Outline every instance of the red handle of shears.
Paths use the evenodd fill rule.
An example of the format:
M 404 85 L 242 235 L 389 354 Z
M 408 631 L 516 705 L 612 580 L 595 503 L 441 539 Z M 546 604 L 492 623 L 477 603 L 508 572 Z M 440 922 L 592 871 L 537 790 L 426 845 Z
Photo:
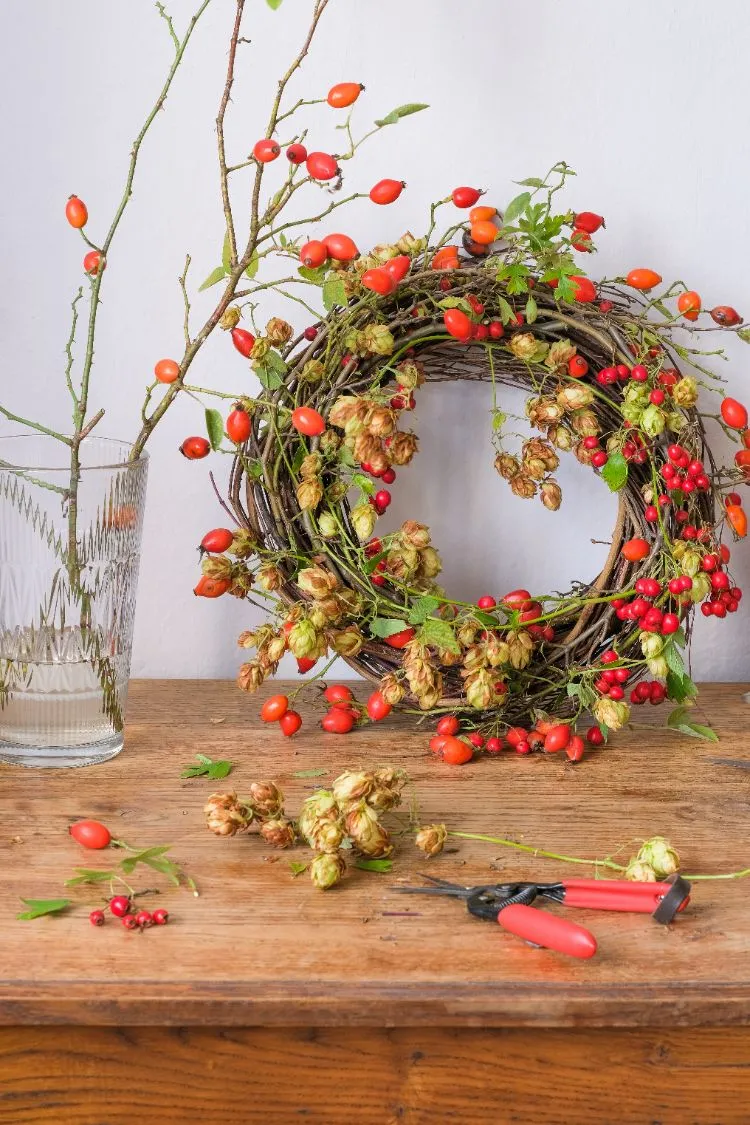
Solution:
M 550 913 L 522 904 L 513 904 L 501 910 L 498 915 L 498 922 L 503 929 L 529 942 L 581 959 L 588 959 L 596 953 L 597 945 L 595 937 L 583 927 Z
M 584 879 L 573 879 L 562 882 L 565 889 L 565 905 L 573 907 L 618 911 L 646 913 L 653 913 L 661 900 L 671 889 L 671 884 L 666 883 Z M 680 911 L 687 905 L 688 899 L 679 906 Z

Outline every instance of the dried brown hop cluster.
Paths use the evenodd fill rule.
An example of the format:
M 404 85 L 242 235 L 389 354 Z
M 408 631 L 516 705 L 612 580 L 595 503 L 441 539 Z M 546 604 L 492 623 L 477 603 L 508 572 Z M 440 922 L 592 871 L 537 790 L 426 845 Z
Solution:
M 258 782 L 250 784 L 247 797 L 240 800 L 234 792 L 212 795 L 205 807 L 208 828 L 218 835 L 227 836 L 248 830 L 256 822 L 262 839 L 273 847 L 286 849 L 301 838 L 316 854 L 310 865 L 311 880 L 318 889 L 328 889 L 340 882 L 346 871 L 346 854 L 372 859 L 384 859 L 392 854 L 394 846 L 387 828 L 380 822 L 380 815 L 398 807 L 407 777 L 404 771 L 388 766 L 369 771 L 347 770 L 334 780 L 330 790 L 318 790 L 305 800 L 295 822 L 285 815 L 283 794 L 274 782 Z

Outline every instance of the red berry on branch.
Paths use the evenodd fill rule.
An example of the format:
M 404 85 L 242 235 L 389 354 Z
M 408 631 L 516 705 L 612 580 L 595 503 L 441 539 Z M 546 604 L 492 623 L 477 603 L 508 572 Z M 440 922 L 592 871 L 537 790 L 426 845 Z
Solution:
M 630 377 L 633 381 L 640 382 L 646 382 L 648 379 L 648 372 L 645 366 L 641 364 L 635 364 L 631 371 Z
M 138 923 L 135 915 L 131 914 L 126 914 L 121 918 L 121 922 L 124 927 L 129 930 L 134 930 L 138 928 Z
M 103 271 L 106 267 L 106 263 L 102 257 L 101 251 L 96 250 L 92 250 L 85 255 L 83 261 L 83 267 L 85 272 L 93 276 Z
M 276 159 L 280 154 L 280 145 L 270 138 L 263 138 L 255 143 L 253 150 L 253 157 L 261 164 L 270 162 Z
M 728 427 L 739 430 L 744 430 L 748 424 L 748 411 L 742 404 L 735 399 L 730 397 L 725 397 L 722 401 L 720 409 L 722 418 Z
M 453 765 L 462 765 L 468 763 L 473 757 L 473 751 L 472 747 L 462 740 L 448 735 L 444 740 L 440 753 L 442 758 L 445 763 Z
M 232 583 L 229 578 L 214 578 L 203 574 L 194 588 L 193 592 L 195 596 L 213 599 L 223 596 L 231 587 Z
M 650 554 L 650 547 L 646 540 L 636 537 L 625 542 L 622 547 L 621 553 L 626 560 L 630 562 L 636 562 L 644 559 Z
M 653 389 L 649 395 L 649 402 L 654 405 L 658 406 L 662 405 L 666 397 L 663 389 Z
M 297 165 L 304 163 L 308 155 L 306 147 L 303 144 L 295 143 L 288 146 L 286 150 L 286 156 L 290 163 Z
M 297 659 L 297 668 L 299 673 L 303 675 L 307 674 L 315 665 L 318 661 L 314 658 L 310 657 L 301 657 Z
M 465 312 L 457 308 L 449 308 L 443 313 L 444 324 L 446 329 L 450 335 L 462 342 L 466 342 L 472 337 L 472 322 Z
M 158 381 L 165 384 L 170 384 L 174 382 L 178 379 L 180 372 L 180 366 L 174 359 L 161 359 L 155 364 L 154 371 L 155 376 Z
M 317 326 L 312 325 L 305 328 L 303 335 L 306 340 L 310 342 L 316 340 L 318 334 L 318 330 Z
M 234 347 L 243 357 L 248 358 L 251 356 L 252 350 L 255 343 L 255 337 L 251 332 L 235 326 L 231 331 L 231 336 Z
M 325 421 L 321 415 L 315 410 L 309 407 L 299 407 L 293 410 L 291 416 L 292 424 L 296 430 L 306 436 L 316 436 L 323 433 L 325 429 Z
M 499 321 L 491 321 L 489 325 L 489 334 L 492 339 L 500 339 L 505 335 L 503 323 Z
M 346 108 L 352 105 L 358 98 L 365 87 L 359 83 L 349 82 L 342 82 L 333 86 L 329 91 L 326 99 L 329 105 L 333 108 Z
M 585 359 L 579 355 L 574 355 L 568 362 L 567 368 L 570 376 L 576 378 L 581 378 L 587 374 L 589 367 Z
M 331 257 L 339 261 L 349 261 L 353 260 L 359 256 L 359 252 L 354 242 L 349 236 L 339 233 L 335 233 L 325 237 L 323 240 L 326 250 Z
M 374 185 L 368 194 L 371 201 L 379 205 L 387 205 L 397 200 L 406 185 L 404 181 L 389 179 L 383 179 Z
M 398 283 L 404 278 L 409 271 L 411 264 L 411 258 L 407 255 L 399 255 L 384 263 L 382 268 Z
M 275 694 L 266 699 L 263 704 L 260 711 L 260 717 L 263 722 L 278 722 L 287 711 L 289 701 L 287 696 L 282 694 Z
M 108 904 L 111 913 L 117 917 L 123 917 L 130 911 L 130 900 L 128 896 L 118 895 L 110 899 Z
M 78 197 L 74 195 L 68 199 L 65 210 L 66 219 L 72 228 L 79 229 L 83 228 L 88 220 L 88 211 L 84 202 Z
M 355 716 L 350 710 L 334 707 L 322 718 L 321 723 L 322 729 L 329 733 L 346 734 L 352 730 L 355 724 Z
M 246 410 L 241 408 L 237 408 L 228 415 L 226 422 L 226 433 L 230 440 L 236 444 L 240 445 L 245 443 L 249 437 L 252 431 L 252 426 L 250 416 Z
M 488 246 L 497 240 L 498 230 L 493 221 L 487 220 L 472 222 L 470 229 L 470 238 L 481 246 Z
M 403 649 L 409 644 L 414 637 L 416 632 L 414 628 L 410 627 L 391 634 L 384 639 L 386 644 L 395 649 Z
M 569 280 L 574 284 L 575 289 L 574 300 L 580 303 L 592 303 L 596 298 L 596 290 L 594 284 L 589 278 L 580 276 L 571 276 Z
M 205 458 L 211 452 L 211 446 L 207 439 L 199 436 L 193 436 L 185 439 L 178 450 L 189 460 Z
M 159 925 L 167 925 L 169 918 L 169 912 L 165 909 L 161 908 L 154 911 L 152 916 L 154 924 Z
M 607 464 L 609 459 L 607 453 L 602 450 L 599 450 L 593 454 L 591 461 L 592 465 L 596 468 L 601 468 Z
M 396 473 L 392 468 L 388 468 L 381 474 L 381 478 L 385 484 L 389 485 L 395 482 L 396 478 Z
M 578 735 L 574 735 L 565 749 L 568 759 L 573 762 L 580 761 L 584 755 L 585 749 L 585 745 L 583 739 Z
M 150 911 L 142 910 L 137 913 L 136 918 L 136 922 L 139 927 L 144 928 L 150 926 L 153 922 L 153 916 Z
M 379 295 L 384 296 L 390 295 L 396 288 L 397 282 L 382 266 L 365 271 L 362 275 L 360 281 L 363 287 Z
M 631 287 L 643 291 L 650 290 L 662 281 L 662 277 L 657 272 L 647 268 L 637 268 L 630 271 L 626 277 L 626 283 Z
M 316 240 L 311 240 L 302 247 L 300 251 L 300 260 L 303 266 L 307 268 L 314 269 L 321 267 L 327 262 L 329 255 L 327 247 L 322 241 Z
M 386 701 L 380 691 L 375 691 L 369 698 L 367 704 L 367 712 L 370 718 L 374 721 L 381 721 L 389 715 L 392 709 L 391 705 Z
M 582 212 L 575 215 L 573 223 L 574 228 L 584 231 L 590 234 L 594 234 L 601 228 L 605 226 L 605 221 L 603 217 L 592 212 Z
M 678 309 L 685 319 L 692 321 L 696 321 L 701 310 L 701 299 L 698 293 L 694 291 L 687 291 L 679 295 L 677 302 Z
M 591 235 L 586 231 L 577 228 L 572 231 L 570 242 L 572 246 L 576 251 L 584 253 L 591 253 L 593 248 Z
M 488 610 L 496 607 L 497 603 L 495 598 L 490 595 L 483 595 L 477 600 L 477 607 L 483 610 Z
M 485 747 L 485 749 L 488 753 L 493 754 L 500 753 L 503 748 L 503 743 L 501 738 L 497 736 L 488 737 Z
M 482 195 L 482 191 L 473 187 L 464 186 L 453 189 L 451 195 L 452 201 L 457 208 L 464 209 L 472 207 L 476 204 Z M 491 215 L 486 217 L 491 219 Z M 475 221 L 474 216 L 471 221 Z
M 717 306 L 710 310 L 710 315 L 714 322 L 723 327 L 731 327 L 742 323 L 743 319 L 732 306 Z
M 336 177 L 339 173 L 339 168 L 336 159 L 328 153 L 315 151 L 309 154 L 306 163 L 306 168 L 311 178 L 320 181 L 326 181 Z
M 234 538 L 234 534 L 230 529 L 222 528 L 216 528 L 206 533 L 200 543 L 200 549 L 205 552 L 215 554 L 221 554 L 227 551 L 232 544 Z
M 105 913 L 100 909 L 95 909 L 89 915 L 89 920 L 92 925 L 99 927 L 105 925 Z

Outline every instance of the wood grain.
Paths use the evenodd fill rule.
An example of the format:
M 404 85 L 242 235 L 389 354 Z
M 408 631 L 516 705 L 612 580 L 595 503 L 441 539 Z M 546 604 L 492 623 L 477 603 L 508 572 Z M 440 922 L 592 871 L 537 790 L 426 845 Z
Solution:
M 131 1125 L 135 1121 L 211 1125 L 286 1125 L 297 1120 L 315 1125 L 485 1125 L 488 1121 L 526 1125 L 746 1125 L 750 1083 L 750 1036 L 743 1030 L 610 1031 L 605 1035 L 583 1030 L 398 1029 L 394 1030 L 292 1029 L 111 1029 L 44 1027 L 0 1030 L 0 1053 L 4 1080 L 0 1086 L 0 1125 Z
M 468 918 L 457 903 L 399 897 L 390 889 L 396 879 L 409 880 L 427 864 L 405 837 L 392 877 L 354 871 L 336 891 L 323 895 L 288 870 L 289 853 L 274 853 L 254 837 L 220 841 L 204 830 L 201 809 L 212 783 L 179 779 L 180 768 L 198 751 L 237 762 L 231 781 L 240 790 L 253 779 L 277 778 L 295 811 L 309 791 L 349 765 L 387 762 L 405 767 L 413 777 L 422 821 L 440 820 L 462 830 L 492 832 L 571 854 L 604 855 L 634 839 L 664 832 L 680 848 L 686 870 L 716 872 L 750 865 L 747 835 L 750 770 L 716 763 L 716 757 L 750 765 L 744 685 L 707 685 L 701 692 L 702 708 L 722 737 L 719 746 L 656 730 L 624 732 L 576 767 L 555 757 L 505 755 L 457 769 L 444 766 L 426 752 L 428 734 L 401 717 L 346 738 L 320 734 L 314 701 L 301 703 L 306 725 L 293 741 L 257 722 L 258 699 L 244 696 L 226 682 L 151 681 L 132 685 L 126 750 L 110 764 L 79 771 L 0 769 L 3 809 L 0 833 L 2 944 L 0 1024 L 41 1024 L 331 1028 L 688 1027 L 750 1023 L 749 883 L 697 883 L 689 910 L 668 930 L 641 916 L 567 912 L 596 931 L 601 949 L 594 960 L 582 964 L 525 945 L 494 926 Z M 117 835 L 142 846 L 168 843 L 202 888 L 200 899 L 178 890 L 162 896 L 174 923 L 143 934 L 127 934 L 114 922 L 94 931 L 85 914 L 101 897 L 97 889 L 79 892 L 79 911 L 26 924 L 14 921 L 20 897 L 57 897 L 75 865 L 107 866 L 107 855 L 84 853 L 66 834 L 68 823 L 81 816 L 101 817 Z M 495 878 L 556 878 L 571 868 L 470 841 L 456 841 L 456 850 L 428 863 L 430 872 L 469 883 Z M 295 778 L 294 772 L 317 766 L 329 771 L 318 780 Z

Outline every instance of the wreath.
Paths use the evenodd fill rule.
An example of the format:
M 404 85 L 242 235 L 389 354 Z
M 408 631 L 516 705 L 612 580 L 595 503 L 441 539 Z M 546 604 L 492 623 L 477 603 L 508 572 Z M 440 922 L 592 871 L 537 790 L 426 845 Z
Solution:
M 699 296 L 680 282 L 667 287 L 651 269 L 633 269 L 627 276 L 593 283 L 579 265 L 605 221 L 595 213 L 554 213 L 554 195 L 571 171 L 561 163 L 543 180 L 529 180 L 502 214 L 481 202 L 478 190 L 460 187 L 446 200 L 470 215 L 435 239 L 435 204 L 426 238 L 405 237 L 361 255 L 346 235 L 334 234 L 284 248 L 300 258 L 299 274 L 320 287 L 328 315 L 295 338 L 287 322 L 273 317 L 249 354 L 263 391 L 236 404 L 250 431 L 238 446 L 230 483 L 230 505 L 240 525 L 228 554 L 204 557 L 204 580 L 244 598 L 251 591 L 271 600 L 275 620 L 241 635 L 239 644 L 256 652 L 240 669 L 239 686 L 254 692 L 290 650 L 303 672 L 323 676 L 323 658 L 340 656 L 377 687 L 367 706 L 372 719 L 380 719 L 394 706 L 439 717 L 460 714 L 475 744 L 497 749 L 506 735 L 524 750 L 562 742 L 574 758 L 584 745 L 570 730 L 586 711 L 596 719 L 592 742 L 627 723 L 632 703 L 675 701 L 668 723 L 681 731 L 712 737 L 688 711 L 696 694 L 683 657 L 694 609 L 719 619 L 737 610 L 742 594 L 730 579 L 728 538 L 745 536 L 748 523 L 736 488 L 748 480 L 750 448 L 739 449 L 734 467 L 719 467 L 707 439 L 708 419 L 748 447 L 747 411 L 724 393 L 686 331 L 743 330 L 736 310 L 723 305 L 704 313 Z M 603 569 L 562 595 L 519 589 L 468 605 L 439 586 L 440 556 L 417 512 L 392 533 L 378 535 L 377 522 L 391 501 L 389 486 L 418 453 L 418 437 L 408 426 L 416 398 L 436 382 L 459 379 L 485 380 L 492 403 L 491 455 L 499 476 L 516 497 L 557 511 L 564 500 L 554 474 L 562 456 L 574 456 L 619 497 L 617 516 Z M 502 388 L 521 387 L 527 395 L 523 420 L 504 414 Z M 721 393 L 720 410 L 707 413 L 698 400 L 706 390 Z

